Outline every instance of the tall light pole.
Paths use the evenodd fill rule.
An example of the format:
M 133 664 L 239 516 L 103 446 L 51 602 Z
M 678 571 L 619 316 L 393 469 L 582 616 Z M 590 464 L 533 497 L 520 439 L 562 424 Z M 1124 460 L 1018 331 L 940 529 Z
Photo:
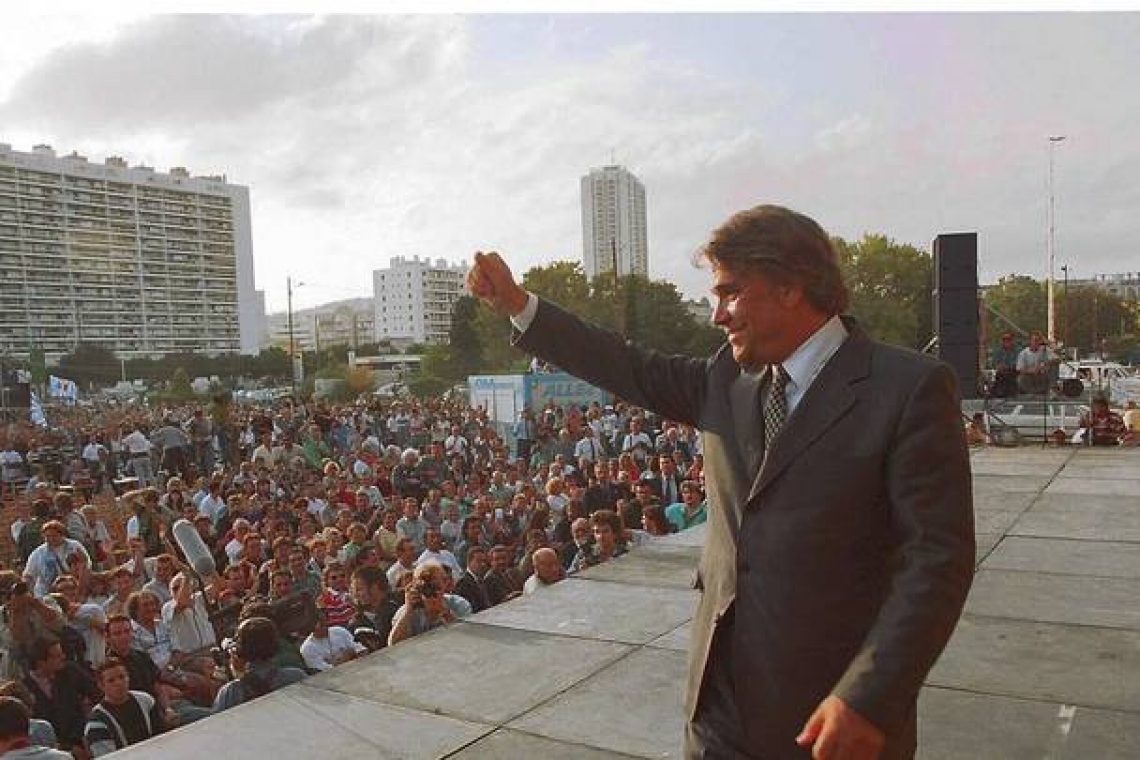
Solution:
M 1066 263 L 1060 267 L 1063 274 L 1063 280 L 1064 284 L 1063 291 L 1063 307 L 1064 305 L 1061 333 L 1062 341 L 1067 353 L 1069 349 L 1068 328 L 1070 320 L 1070 309 L 1068 285 L 1069 283 L 1069 268 Z
M 1049 160 L 1049 196 L 1048 219 L 1048 259 L 1047 304 L 1048 338 L 1050 344 L 1055 344 L 1056 338 L 1055 279 L 1055 245 L 1054 241 L 1055 223 L 1054 162 L 1054 150 L 1057 143 L 1064 141 L 1066 137 L 1062 135 L 1048 136 Z
M 297 376 L 295 360 L 295 347 L 293 317 L 292 298 L 294 285 L 291 276 L 287 276 L 287 313 L 291 386 L 293 396 L 296 397 L 297 391 Z M 297 282 L 297 287 L 301 287 L 304 283 Z

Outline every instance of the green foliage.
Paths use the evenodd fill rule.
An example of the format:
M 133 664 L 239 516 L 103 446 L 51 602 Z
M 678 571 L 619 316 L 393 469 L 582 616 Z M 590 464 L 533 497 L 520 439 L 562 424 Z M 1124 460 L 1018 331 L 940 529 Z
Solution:
M 470 296 L 462 296 L 453 306 L 449 339 L 450 365 L 450 377 L 465 378 L 469 375 L 478 373 L 484 365 L 483 344 L 477 331 L 476 320 L 478 309 L 478 302 Z
M 89 343 L 79 343 L 72 352 L 61 356 L 52 373 L 70 379 L 81 385 L 92 383 L 103 385 L 114 384 L 121 376 L 121 364 L 113 351 L 100 345 Z
M 576 262 L 556 261 L 548 265 L 535 267 L 525 273 L 522 281 L 523 287 L 539 296 L 552 301 L 572 310 L 586 304 L 592 293 L 581 264 Z
M 1045 284 L 1025 275 L 1010 275 L 999 279 L 997 283 L 986 290 L 983 299 L 986 308 L 989 327 L 987 331 L 988 343 L 992 348 L 999 344 L 1001 333 L 1007 330 L 1023 336 L 1034 330 L 1047 331 L 1047 301 Z
M 924 346 L 932 335 L 932 261 L 930 255 L 910 245 L 897 243 L 882 235 L 867 234 L 860 241 L 848 242 L 838 238 L 833 240 L 840 254 L 842 266 L 851 295 L 850 311 L 871 335 L 885 342 L 916 349 Z

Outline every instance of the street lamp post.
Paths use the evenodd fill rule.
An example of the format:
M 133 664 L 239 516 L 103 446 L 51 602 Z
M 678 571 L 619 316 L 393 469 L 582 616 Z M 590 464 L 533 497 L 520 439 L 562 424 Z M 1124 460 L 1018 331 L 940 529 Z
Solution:
M 1056 144 L 1067 139 L 1062 134 L 1048 137 L 1049 157 L 1049 196 L 1048 219 L 1048 259 L 1047 304 L 1048 338 L 1051 345 L 1056 343 L 1056 319 L 1054 290 L 1055 286 L 1055 245 L 1054 241 L 1055 223 L 1054 162 L 1054 151 Z
M 297 394 L 297 375 L 295 367 L 295 346 L 293 316 L 292 299 L 294 285 L 290 275 L 287 279 L 287 317 L 288 329 L 290 373 L 291 379 L 291 387 L 294 398 Z M 298 282 L 296 287 L 301 287 L 304 283 Z
M 1069 340 L 1068 327 L 1070 319 L 1070 311 L 1069 292 L 1068 288 L 1069 282 L 1069 268 L 1067 264 L 1060 266 L 1063 276 L 1063 316 L 1061 330 L 1062 341 L 1066 352 L 1069 350 Z

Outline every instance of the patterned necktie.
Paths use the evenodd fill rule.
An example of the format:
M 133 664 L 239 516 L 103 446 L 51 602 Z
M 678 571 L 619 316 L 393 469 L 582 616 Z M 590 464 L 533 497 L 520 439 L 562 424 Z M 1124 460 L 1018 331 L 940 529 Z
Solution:
M 765 457 L 771 449 L 774 440 L 785 422 L 788 412 L 788 407 L 786 395 L 786 388 L 789 377 L 782 365 L 771 365 L 769 374 L 770 382 L 769 391 L 763 407 Z

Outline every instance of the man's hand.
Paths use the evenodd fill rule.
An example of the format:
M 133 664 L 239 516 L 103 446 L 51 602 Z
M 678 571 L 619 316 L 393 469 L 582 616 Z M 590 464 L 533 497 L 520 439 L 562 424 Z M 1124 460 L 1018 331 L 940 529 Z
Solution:
M 471 292 L 501 314 L 514 316 L 522 312 L 528 300 L 528 294 L 515 280 L 508 266 L 496 252 L 476 252 L 474 265 L 467 275 L 468 286 Z
M 837 696 L 829 695 L 820 704 L 808 720 L 796 741 L 801 747 L 811 747 L 813 760 L 876 760 L 885 743 L 885 735 L 880 729 L 847 705 Z

